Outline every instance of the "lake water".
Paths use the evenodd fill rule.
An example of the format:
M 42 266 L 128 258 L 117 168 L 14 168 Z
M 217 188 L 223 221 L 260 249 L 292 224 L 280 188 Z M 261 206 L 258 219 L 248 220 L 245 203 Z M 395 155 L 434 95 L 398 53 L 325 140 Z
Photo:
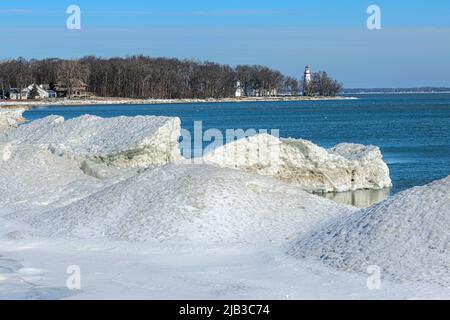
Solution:
M 450 94 L 400 94 L 378 95 L 355 95 L 358 100 L 279 102 L 211 103 L 178 104 L 160 105 L 107 105 L 85 106 L 58 106 L 33 108 L 25 113 L 25 117 L 30 120 L 41 118 L 53 114 L 64 116 L 67 119 L 86 114 L 90 114 L 104 117 L 146 115 L 176 116 L 181 118 L 183 127 L 189 130 L 193 130 L 194 121 L 203 121 L 203 129 L 217 128 L 225 132 L 226 129 L 279 129 L 281 137 L 304 138 L 324 147 L 330 147 L 342 142 L 378 145 L 390 169 L 394 186 L 392 190 L 362 195 L 355 193 L 337 195 L 339 201 L 357 204 L 361 202 L 365 205 L 380 200 L 390 193 L 395 193 L 416 186 L 425 184 L 450 175 Z

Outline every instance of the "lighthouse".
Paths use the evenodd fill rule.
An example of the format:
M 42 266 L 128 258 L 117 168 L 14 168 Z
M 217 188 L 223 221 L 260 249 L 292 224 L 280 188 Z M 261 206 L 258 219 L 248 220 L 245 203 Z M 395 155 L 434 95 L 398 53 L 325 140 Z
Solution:
M 305 68 L 304 75 L 304 79 L 305 83 L 309 84 L 311 81 L 311 72 L 310 67 L 308 64 Z
M 311 79 L 312 81 L 311 74 L 310 66 L 306 65 L 304 73 L 303 91 L 303 95 L 306 96 L 310 96 L 311 94 Z

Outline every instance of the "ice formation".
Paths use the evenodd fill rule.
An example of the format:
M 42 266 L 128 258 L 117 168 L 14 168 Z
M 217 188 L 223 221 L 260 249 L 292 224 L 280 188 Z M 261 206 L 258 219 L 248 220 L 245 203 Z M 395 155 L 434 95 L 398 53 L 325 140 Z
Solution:
M 215 166 L 183 164 L 178 149 L 179 119 L 159 117 L 121 117 L 108 119 L 86 116 L 66 121 L 62 117 L 50 116 L 27 124 L 0 136 L 0 150 L 2 157 L 0 168 L 0 210 L 7 219 L 30 223 L 34 230 L 43 235 L 95 238 L 104 236 L 112 239 L 144 241 L 148 240 L 167 241 L 171 240 L 249 242 L 260 239 L 273 241 L 295 236 L 338 214 L 346 214 L 354 209 L 309 194 L 297 187 L 266 177 Z
M 213 164 L 223 167 L 238 169 L 278 178 L 300 186 L 309 191 L 316 192 L 337 192 L 352 191 L 362 189 L 378 189 L 388 188 L 392 185 L 387 165 L 382 159 L 379 147 L 344 143 L 329 149 L 322 148 L 309 141 L 292 139 L 279 139 L 269 134 L 261 134 L 232 142 L 216 149 L 205 155 L 204 159 L 206 163 Z
M 310 194 L 297 187 L 265 177 L 206 165 L 174 164 L 144 172 L 122 182 L 113 185 L 68 206 L 36 215 L 32 215 L 28 220 L 32 225 L 52 236 L 72 236 L 89 238 L 106 237 L 115 239 L 144 241 L 149 240 L 166 241 L 170 240 L 212 242 L 254 242 L 259 239 L 273 241 L 292 237 L 308 230 L 329 218 L 349 212 L 350 208 Z
M 450 178 L 408 191 L 378 205 L 362 211 L 308 193 L 302 189 L 329 190 L 355 188 L 357 184 L 381 186 L 379 173 L 386 169 L 377 148 L 343 144 L 327 151 L 303 140 L 280 140 L 263 135 L 229 145 L 205 157 L 213 163 L 193 165 L 187 160 L 180 160 L 178 148 L 179 122 L 178 118 L 146 117 L 105 119 L 88 116 L 66 121 L 62 117 L 52 116 L 0 132 L 0 298 L 73 297 L 111 297 L 248 298 L 375 297 L 421 297 L 448 296 L 447 292 L 438 291 L 433 284 L 449 285 L 449 194 Z M 432 282 L 423 286 L 407 283 L 388 292 L 367 290 L 364 285 L 367 274 L 336 272 L 326 264 L 342 270 L 366 271 L 367 264 L 380 265 L 383 277 Z M 81 266 L 87 287 L 78 293 L 66 290 L 66 268 L 70 260 Z M 309 258 L 301 260 L 286 254 L 286 248 L 294 255 Z M 319 177 L 331 176 L 333 184 Z M 228 158 L 218 161 L 220 153 Z M 274 165 L 274 159 L 282 160 Z
M 450 176 L 444 179 L 422 187 L 416 187 L 401 193 L 383 202 L 357 212 L 344 219 L 340 219 L 302 238 L 293 245 L 292 254 L 303 257 L 315 257 L 327 265 L 343 270 L 363 272 L 371 265 L 381 267 L 381 277 L 398 280 L 425 281 L 450 287 Z
M 180 134 L 180 120 L 176 118 L 145 116 L 129 117 L 103 118 L 87 115 L 66 121 L 61 118 L 55 118 L 51 126 L 43 129 L 38 136 L 33 138 L 34 142 L 49 149 L 53 154 L 81 157 L 121 167 L 140 167 L 145 168 L 158 165 L 163 165 L 177 160 L 181 157 L 178 148 L 178 138 Z
M 153 167 L 175 161 L 179 159 L 178 138 L 180 127 L 179 118 L 149 117 L 138 117 L 132 118 L 122 117 L 107 119 L 90 116 L 85 116 L 67 121 L 57 116 L 50 116 L 21 126 L 0 135 L 0 208 L 6 208 L 11 212 L 40 207 L 60 206 L 82 198 L 110 184 L 123 180 L 134 173 L 130 168 Z
M 6 139 L 12 144 L 19 142 L 27 142 L 42 149 L 46 149 L 55 155 L 88 159 L 121 167 L 136 167 L 145 168 L 172 162 L 180 159 L 180 153 L 178 147 L 178 138 L 180 134 L 180 120 L 176 118 L 158 117 L 150 116 L 103 118 L 87 115 L 66 121 L 62 117 L 52 116 L 31 123 L 9 133 Z
M 4 109 L 0 108 L 0 133 L 1 133 L 11 128 L 15 128 L 26 120 L 22 117 L 22 115 L 25 110 L 23 109 Z

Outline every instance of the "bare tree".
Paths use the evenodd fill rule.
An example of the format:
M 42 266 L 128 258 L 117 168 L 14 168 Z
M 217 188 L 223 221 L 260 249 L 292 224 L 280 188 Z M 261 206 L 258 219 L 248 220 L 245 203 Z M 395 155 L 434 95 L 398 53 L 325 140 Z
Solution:
M 322 71 L 321 72 L 313 73 L 312 77 L 311 86 L 313 94 L 321 96 L 335 96 L 341 91 L 343 87 L 342 83 L 330 78 L 326 72 Z
M 70 97 L 72 96 L 73 90 L 80 81 L 84 82 L 87 81 L 90 71 L 88 67 L 84 64 L 79 61 L 75 60 L 68 60 L 62 62 L 58 69 L 57 74 L 58 81 L 65 85 L 67 89 L 68 95 Z
M 240 65 L 234 68 L 230 66 L 207 61 L 203 62 L 192 60 L 185 60 L 149 57 L 140 55 L 121 58 L 103 59 L 91 56 L 76 60 L 51 59 L 37 60 L 28 60 L 21 58 L 14 60 L 0 61 L 0 91 L 2 86 L 8 88 L 24 88 L 32 83 L 41 84 L 59 84 L 66 87 L 70 97 L 80 81 L 85 82 L 88 86 L 90 91 L 99 96 L 140 98 L 218 98 L 233 97 L 236 89 L 236 83 L 239 79 L 245 96 L 273 95 L 278 93 L 297 94 L 302 86 L 302 82 L 292 77 L 286 77 L 280 72 L 261 65 Z M 335 95 L 342 89 L 342 84 L 329 78 L 325 71 L 314 75 L 311 84 L 311 95 Z

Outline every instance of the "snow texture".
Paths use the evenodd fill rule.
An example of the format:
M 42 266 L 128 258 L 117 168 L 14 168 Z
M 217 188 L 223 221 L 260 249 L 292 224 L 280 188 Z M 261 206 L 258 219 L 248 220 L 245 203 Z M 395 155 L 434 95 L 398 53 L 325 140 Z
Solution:
M 146 116 L 130 117 L 102 118 L 89 115 L 65 121 L 60 117 L 52 117 L 48 127 L 39 126 L 36 130 L 38 134 L 32 137 L 34 143 L 46 148 L 56 155 L 61 155 L 75 156 L 121 167 L 136 167 L 145 168 L 153 166 L 162 165 L 178 160 L 180 156 L 178 148 L 178 138 L 180 134 L 180 120 L 176 118 Z M 23 135 L 23 131 L 16 131 L 10 136 L 16 140 L 18 135 Z M 23 130 L 29 135 L 28 130 Z
M 178 147 L 178 139 L 180 135 L 180 120 L 176 118 L 158 117 L 151 116 L 104 118 L 87 115 L 66 121 L 62 117 L 52 116 L 27 124 L 0 137 L 0 143 L 19 149 L 30 148 L 45 150 L 60 157 L 64 156 L 75 158 L 79 160 L 90 160 L 100 163 L 125 168 L 148 168 L 173 162 L 179 160 L 181 156 Z M 12 155 L 3 155 L 3 158 L 8 158 Z
M 309 141 L 300 139 L 279 139 L 269 134 L 262 134 L 238 140 L 218 148 L 205 155 L 204 159 L 206 163 L 213 164 L 223 167 L 232 168 L 274 177 L 292 183 L 312 192 L 341 192 L 368 189 L 378 190 L 388 188 L 392 186 L 388 167 L 382 159 L 379 147 L 344 143 L 329 149 L 322 148 Z
M 146 171 L 127 180 L 104 189 L 84 199 L 65 207 L 32 216 L 27 221 L 33 226 L 51 236 L 72 236 L 86 238 L 106 237 L 121 240 L 133 240 L 144 241 L 148 240 L 184 242 L 189 241 L 229 243 L 252 243 L 260 240 L 267 241 L 284 240 L 307 231 L 327 219 L 349 212 L 351 208 L 310 194 L 294 186 L 264 177 L 205 165 L 175 164 Z
M 366 268 L 372 265 L 381 268 L 383 277 L 403 281 L 423 281 L 450 287 L 450 177 L 441 180 L 422 187 L 415 187 L 367 209 L 363 209 L 344 219 L 338 220 L 302 238 L 294 244 L 291 253 L 300 257 L 315 257 L 324 263 L 337 269 L 361 272 L 366 272 Z
M 4 132 L 12 128 L 16 128 L 17 126 L 25 121 L 22 115 L 25 110 L 23 109 L 4 109 L 0 108 L 0 133 Z
M 67 121 L 57 116 L 50 116 L 21 126 L 0 135 L 0 208 L 7 208 L 10 212 L 64 205 L 82 198 L 110 184 L 125 179 L 136 173 L 134 168 L 153 167 L 175 161 L 179 159 L 178 139 L 180 127 L 179 118 L 149 117 L 138 117 L 132 118 L 122 117 L 107 119 L 90 116 L 85 116 Z
M 375 147 L 341 145 L 328 151 L 305 141 L 277 140 L 262 136 L 262 142 L 281 146 L 282 163 L 277 167 L 269 164 L 275 154 L 259 152 L 255 143 L 248 143 L 248 152 L 256 152 L 250 157 L 269 155 L 255 160 L 269 165 L 250 172 L 235 170 L 234 162 L 225 162 L 231 169 L 205 164 L 193 165 L 187 160 L 179 160 L 178 141 L 180 121 L 176 118 L 146 117 L 105 119 L 88 116 L 66 121 L 62 117 L 52 116 L 0 132 L 0 299 L 125 298 L 237 299 L 344 298 L 419 298 L 450 297 L 444 285 L 448 285 L 449 178 L 425 187 L 413 189 L 378 205 L 362 211 L 307 193 L 301 183 L 292 184 L 291 173 L 304 171 L 296 166 L 305 162 L 315 174 L 307 179 L 297 176 L 294 180 L 321 184 L 315 176 L 325 168 L 345 171 L 344 165 L 364 166 L 376 176 L 373 159 L 382 159 Z M 402 284 L 383 281 L 383 290 L 369 291 L 366 286 L 367 274 L 350 273 L 345 271 L 364 271 L 368 263 L 379 265 L 394 280 L 419 280 Z M 68 263 L 82 267 L 82 290 L 77 292 L 66 289 Z M 229 145 L 224 155 L 233 155 Z

